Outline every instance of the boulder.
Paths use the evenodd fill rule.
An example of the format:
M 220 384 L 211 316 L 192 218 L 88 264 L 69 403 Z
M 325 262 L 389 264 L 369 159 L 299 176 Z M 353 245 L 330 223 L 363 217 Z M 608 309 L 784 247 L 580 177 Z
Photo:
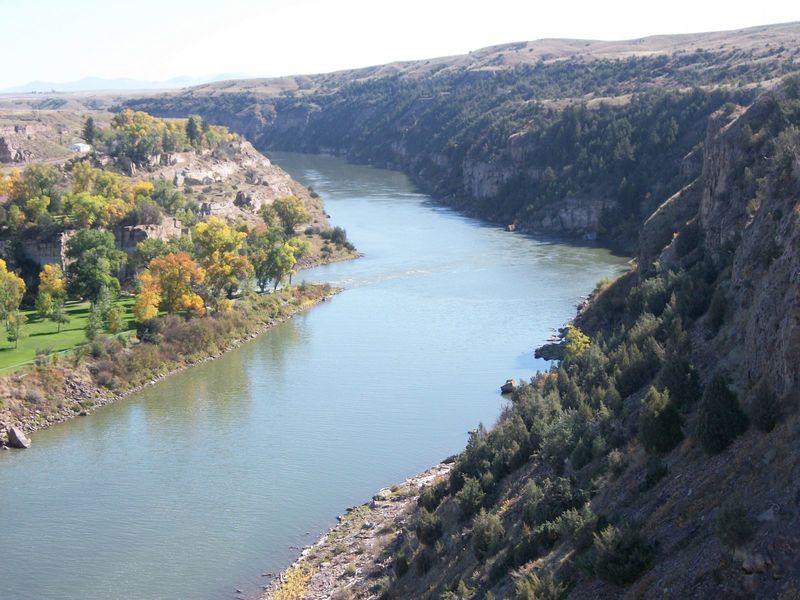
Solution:
M 10 447 L 23 449 L 31 447 L 31 441 L 22 430 L 13 426 L 7 429 L 8 443 Z

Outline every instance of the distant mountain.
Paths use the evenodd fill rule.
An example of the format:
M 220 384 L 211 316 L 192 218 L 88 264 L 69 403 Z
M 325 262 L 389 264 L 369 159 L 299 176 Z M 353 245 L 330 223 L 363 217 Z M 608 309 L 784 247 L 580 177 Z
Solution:
M 96 77 L 87 77 L 73 82 L 55 82 L 35 80 L 20 86 L 0 90 L 0 93 L 34 93 L 94 91 L 127 90 L 175 89 L 230 79 L 241 79 L 243 74 L 216 74 L 203 77 L 194 77 L 182 76 L 160 81 L 138 80 L 126 78 L 118 78 L 108 79 Z

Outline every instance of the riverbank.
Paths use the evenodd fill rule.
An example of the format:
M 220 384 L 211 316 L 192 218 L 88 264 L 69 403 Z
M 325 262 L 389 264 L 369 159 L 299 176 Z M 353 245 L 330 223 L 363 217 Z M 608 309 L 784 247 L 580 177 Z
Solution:
M 370 502 L 348 509 L 344 515 L 338 517 L 339 523 L 328 531 L 315 543 L 303 549 L 298 559 L 266 586 L 262 600 L 322 600 L 332 598 L 342 599 L 379 597 L 390 570 L 399 568 L 394 552 L 402 541 L 400 537 L 402 526 L 416 505 L 422 489 L 448 476 L 453 462 L 445 461 L 405 480 L 402 484 L 381 489 Z
M 13 426 L 29 434 L 79 416 L 85 416 L 94 410 L 128 396 L 169 376 L 196 365 L 216 359 L 318 303 L 326 301 L 341 290 L 325 285 L 300 285 L 238 302 L 232 313 L 201 319 L 182 320 L 178 318 L 162 318 L 162 330 L 149 340 L 132 342 L 120 337 L 109 337 L 81 347 L 70 357 L 56 355 L 44 356 L 32 368 L 0 378 L 0 447 L 7 448 L 6 431 Z

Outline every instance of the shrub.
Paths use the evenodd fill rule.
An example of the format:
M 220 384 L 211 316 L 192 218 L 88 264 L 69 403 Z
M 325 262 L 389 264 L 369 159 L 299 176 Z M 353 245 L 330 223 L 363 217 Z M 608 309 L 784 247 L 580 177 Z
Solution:
M 427 573 L 433 565 L 435 559 L 435 555 L 430 549 L 422 548 L 415 558 L 415 566 L 416 572 L 420 575 Z
M 569 509 L 560 516 L 558 520 L 559 538 L 571 539 L 577 552 L 581 552 L 587 549 L 592 545 L 593 537 L 597 527 L 598 519 L 587 504 L 578 509 L 575 508 Z
M 754 533 L 753 522 L 749 517 L 745 508 L 737 503 L 730 503 L 721 507 L 715 517 L 713 525 L 714 533 L 723 545 L 732 549 L 741 546 L 752 538 Z
M 721 452 L 737 437 L 746 431 L 748 424 L 748 419 L 741 409 L 736 396 L 728 387 L 723 377 L 718 374 L 711 379 L 704 392 L 698 413 L 696 431 L 697 438 L 706 452 L 710 454 L 715 454 Z
M 679 408 L 693 404 L 701 395 L 701 390 L 697 373 L 689 359 L 684 354 L 670 353 L 666 358 L 658 375 L 659 386 L 667 389 L 673 402 Z
M 594 570 L 597 576 L 612 583 L 623 585 L 630 584 L 649 568 L 653 557 L 653 547 L 639 531 L 633 528 L 625 527 L 621 530 L 611 525 L 594 535 L 594 544 L 596 551 L 594 565 Z
M 520 566 L 536 558 L 540 552 L 540 546 L 537 541 L 536 536 L 527 524 L 523 524 L 520 540 L 514 548 L 513 553 L 513 562 L 515 566 Z
M 148 319 L 138 323 L 137 326 L 136 334 L 140 341 L 147 343 L 158 344 L 161 340 L 161 333 L 164 327 L 163 320 L 157 317 L 156 318 Z
M 472 534 L 472 546 L 475 556 L 480 560 L 494 554 L 499 547 L 505 534 L 505 531 L 499 516 L 481 509 L 481 512 L 476 516 L 473 527 Z
M 577 487 L 573 487 L 572 482 L 566 478 L 561 477 L 553 479 L 546 478 L 538 484 L 530 480 L 523 490 L 523 520 L 530 525 L 554 520 L 567 509 L 581 507 L 587 500 L 585 492 Z
M 518 581 L 515 588 L 516 600 L 559 600 L 565 596 L 569 586 L 562 582 L 556 582 L 551 574 L 540 576 L 535 573 L 531 573 Z
M 393 565 L 396 576 L 399 578 L 406 574 L 409 569 L 409 563 L 407 555 L 405 551 L 401 551 L 395 557 Z
M 618 449 L 613 449 L 608 455 L 607 459 L 609 468 L 614 475 L 617 476 L 621 475 L 626 466 L 625 455 Z
M 712 296 L 708 311 L 709 323 L 713 332 L 716 333 L 721 327 L 725 320 L 728 305 L 727 298 L 722 288 L 717 288 Z
M 439 505 L 447 492 L 447 485 L 443 480 L 432 485 L 426 486 L 421 493 L 418 500 L 418 505 L 422 506 L 429 511 L 434 511 Z
M 782 417 L 782 412 L 780 404 L 776 396 L 765 381 L 761 381 L 754 390 L 751 400 L 750 418 L 757 428 L 764 432 L 771 432 L 780 421 Z
M 645 490 L 652 488 L 655 484 L 668 474 L 668 469 L 659 456 L 649 456 L 646 463 L 645 480 L 642 488 Z
M 678 411 L 670 400 L 669 394 L 666 390 L 661 392 L 651 387 L 642 403 L 639 418 L 639 436 L 645 449 L 649 453 L 668 453 L 683 440 L 682 423 L 682 418 Z
M 466 477 L 462 487 L 455 497 L 462 512 L 462 517 L 466 519 L 475 514 L 479 510 L 483 503 L 485 494 L 479 481 L 471 477 Z
M 417 535 L 420 541 L 427 546 L 431 546 L 441 537 L 442 531 L 441 524 L 437 516 L 426 509 L 422 508 L 417 521 L 416 530 Z

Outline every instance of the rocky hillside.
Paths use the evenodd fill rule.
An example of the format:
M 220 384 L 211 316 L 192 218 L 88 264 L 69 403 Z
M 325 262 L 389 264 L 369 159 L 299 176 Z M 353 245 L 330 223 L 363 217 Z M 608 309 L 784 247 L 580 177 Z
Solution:
M 602 284 L 565 335 L 559 368 L 521 385 L 492 431 L 479 427 L 451 468 L 420 491 L 406 485 L 382 492 L 371 502 L 350 512 L 336 529 L 302 557 L 269 597 L 280 598 L 287 584 L 308 592 L 296 597 L 473 599 L 722 598 L 790 600 L 800 596 L 800 416 L 800 80 L 790 78 L 745 107 L 726 107 L 711 115 L 697 176 L 652 213 L 641 232 L 638 266 L 615 282 Z
M 797 23 L 720 33 L 648 38 L 623 42 L 544 40 L 491 47 L 462 56 L 394 64 L 324 75 L 275 79 L 220 82 L 175 93 L 128 100 L 125 104 L 164 116 L 202 115 L 245 135 L 259 148 L 342 154 L 354 161 L 393 167 L 409 173 L 421 188 L 454 207 L 521 230 L 554 232 L 617 243 L 633 251 L 640 226 L 656 207 L 696 178 L 702 161 L 702 144 L 709 115 L 727 103 L 747 104 L 776 78 L 800 69 L 800 27 Z

